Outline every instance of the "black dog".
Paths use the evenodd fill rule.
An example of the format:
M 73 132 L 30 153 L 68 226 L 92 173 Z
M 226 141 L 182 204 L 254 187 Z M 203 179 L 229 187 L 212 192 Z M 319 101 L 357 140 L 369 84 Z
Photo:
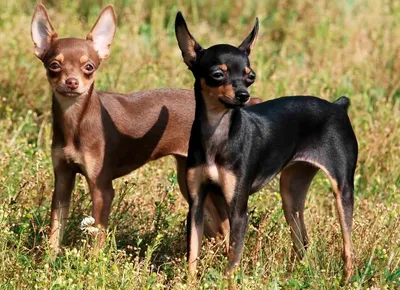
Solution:
M 336 198 L 336 204 L 343 236 L 344 279 L 348 282 L 353 270 L 351 235 L 353 208 L 354 171 L 356 167 L 358 150 L 357 141 L 347 114 L 350 99 L 343 97 L 332 103 L 312 96 L 283 97 L 248 107 L 244 107 L 250 96 L 247 89 L 255 80 L 256 76 L 251 68 L 248 57 L 251 52 L 258 33 L 258 20 L 250 34 L 239 47 L 223 44 L 204 49 L 199 45 L 189 32 L 182 14 L 178 12 L 175 25 L 176 35 L 184 61 L 195 77 L 195 91 L 196 101 L 195 120 L 192 128 L 188 154 L 187 179 L 189 193 L 188 234 L 188 254 L 189 272 L 192 276 L 196 270 L 196 261 L 198 257 L 203 233 L 203 204 L 207 194 L 221 197 L 217 206 L 220 210 L 221 220 L 228 219 L 230 228 L 228 258 L 229 262 L 228 273 L 230 277 L 240 260 L 248 218 L 247 206 L 249 195 L 259 190 L 281 171 L 280 186 L 285 217 L 290 226 L 295 252 L 300 259 L 303 255 L 308 241 L 303 215 L 305 199 L 308 187 L 319 168 L 328 176 Z

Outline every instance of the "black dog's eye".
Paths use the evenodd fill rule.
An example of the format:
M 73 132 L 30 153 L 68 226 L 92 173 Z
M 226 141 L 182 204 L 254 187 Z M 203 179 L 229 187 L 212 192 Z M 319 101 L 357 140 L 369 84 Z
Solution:
M 211 77 L 216 80 L 220 81 L 220 80 L 224 79 L 225 76 L 223 72 L 219 71 L 218 71 L 211 73 Z
M 61 67 L 58 62 L 52 62 L 48 67 L 51 71 L 58 72 L 61 70 Z
M 252 71 L 248 74 L 247 78 L 250 82 L 254 82 L 256 78 L 256 76 L 254 72 Z
M 84 66 L 83 70 L 86 71 L 84 72 L 89 74 L 92 73 L 95 69 L 94 65 L 90 63 L 88 63 Z

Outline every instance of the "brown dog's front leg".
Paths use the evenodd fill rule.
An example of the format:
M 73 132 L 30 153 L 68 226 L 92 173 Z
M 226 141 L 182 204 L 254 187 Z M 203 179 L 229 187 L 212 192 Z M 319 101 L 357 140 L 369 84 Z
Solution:
M 51 211 L 50 242 L 50 246 L 54 251 L 56 255 L 59 252 L 64 230 L 68 217 L 70 204 L 71 194 L 74 187 L 76 173 L 67 165 L 65 161 L 59 161 L 54 170 L 55 180 L 55 184 L 51 207 Z
M 92 201 L 92 215 L 95 220 L 95 226 L 99 228 L 100 231 L 97 236 L 97 243 L 94 245 L 98 248 L 102 248 L 104 245 L 106 237 L 106 229 L 107 229 L 112 202 L 115 195 L 114 190 L 112 186 L 112 181 L 110 181 L 101 185 L 89 182 L 90 187 L 91 191 Z

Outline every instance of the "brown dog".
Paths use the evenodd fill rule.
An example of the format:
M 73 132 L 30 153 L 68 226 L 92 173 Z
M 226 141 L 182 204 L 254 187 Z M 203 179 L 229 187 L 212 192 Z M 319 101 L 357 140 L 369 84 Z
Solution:
M 49 19 L 47 11 L 43 5 L 38 5 L 35 10 L 32 22 L 32 37 L 35 47 L 35 54 L 44 64 L 53 94 L 52 98 L 53 130 L 52 155 L 55 178 L 55 184 L 51 210 L 51 224 L 50 245 L 58 252 L 69 210 L 71 195 L 74 186 L 76 173 L 81 173 L 86 177 L 90 190 L 93 204 L 92 211 L 96 226 L 106 229 L 114 195 L 112 180 L 129 173 L 150 161 L 169 155 L 176 157 L 179 186 L 187 200 L 184 171 L 191 126 L 194 119 L 194 108 L 195 104 L 193 92 L 187 90 L 169 89 L 162 89 L 146 91 L 129 95 L 114 93 L 97 92 L 94 88 L 95 75 L 103 59 L 109 56 L 110 48 L 116 28 L 116 19 L 113 7 L 109 5 L 104 8 L 95 24 L 85 39 L 71 38 L 59 39 Z M 213 201 L 209 199 L 206 203 L 205 217 L 207 235 L 214 236 L 227 230 L 221 230 L 221 221 Z M 99 245 L 104 243 L 104 229 L 100 234 Z M 253 99 L 253 103 L 258 103 L 259 99 Z

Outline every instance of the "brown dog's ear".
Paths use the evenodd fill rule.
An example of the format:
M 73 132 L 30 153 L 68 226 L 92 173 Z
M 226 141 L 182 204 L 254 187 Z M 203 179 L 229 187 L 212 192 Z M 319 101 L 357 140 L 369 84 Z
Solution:
M 116 17 L 114 9 L 112 5 L 107 5 L 101 12 L 96 22 L 91 30 L 88 34 L 86 38 L 87 40 L 92 41 L 94 48 L 97 52 L 100 58 L 100 59 L 104 59 L 110 55 L 110 46 L 113 40 L 115 34 L 116 28 Z
M 39 59 L 43 59 L 44 56 L 50 47 L 53 40 L 57 38 L 57 33 L 54 29 L 51 23 L 46 9 L 44 5 L 40 4 L 36 6 L 33 16 L 31 26 L 31 36 L 34 43 L 34 48 L 35 46 L 34 53 Z
M 258 36 L 259 24 L 258 18 L 256 18 L 256 22 L 251 32 L 242 43 L 238 48 L 241 50 L 246 52 L 248 56 L 249 55 L 250 55 L 256 40 Z
M 198 53 L 204 49 L 200 45 L 190 33 L 187 27 L 187 25 L 181 12 L 178 12 L 176 17 L 175 24 L 175 32 L 179 47 L 182 53 L 183 58 L 188 67 L 192 68 L 196 61 L 198 56 Z

